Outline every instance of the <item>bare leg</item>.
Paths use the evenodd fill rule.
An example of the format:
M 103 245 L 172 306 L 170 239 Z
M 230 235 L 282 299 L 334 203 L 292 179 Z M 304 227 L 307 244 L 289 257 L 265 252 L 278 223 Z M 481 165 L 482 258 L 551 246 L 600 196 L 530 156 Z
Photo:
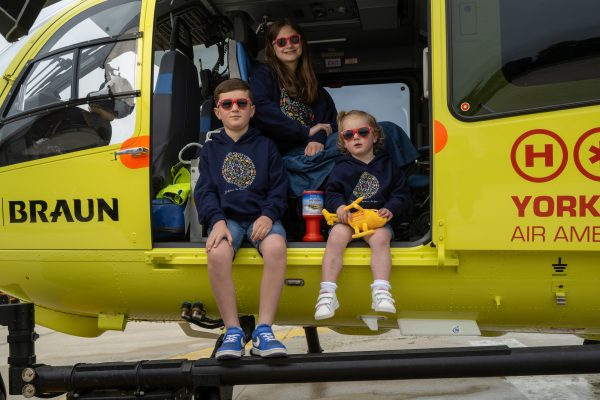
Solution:
M 390 245 L 391 233 L 385 228 L 375 229 L 375 233 L 369 236 L 365 237 L 370 246 L 372 251 L 371 262 L 371 270 L 375 280 L 371 286 L 372 290 L 372 307 L 374 311 L 396 314 L 396 309 L 390 291 L 389 281 L 391 273 L 391 260 Z
M 322 282 L 336 282 L 343 265 L 343 254 L 349 242 L 351 241 L 353 232 L 349 226 L 344 224 L 336 224 L 332 229 L 327 240 L 326 249 L 323 257 L 322 266 Z
M 237 311 L 235 288 L 232 273 L 232 265 L 234 253 L 232 247 L 223 239 L 218 247 L 214 248 L 207 254 L 208 262 L 208 270 L 211 287 L 222 319 L 226 327 L 240 326 Z
M 317 321 L 333 317 L 339 305 L 335 292 L 336 288 L 336 282 L 343 265 L 343 253 L 352 236 L 353 232 L 349 226 L 344 224 L 336 224 L 331 231 L 326 246 L 326 248 L 322 263 L 322 276 L 321 289 L 318 297 L 314 317 Z
M 260 296 L 259 315 L 257 325 L 264 324 L 272 325 L 274 320 L 285 276 L 285 272 L 287 263 L 287 246 L 283 237 L 277 234 L 270 234 L 260 244 L 260 250 L 263 256 L 264 266 L 261 284 Z
M 387 228 L 379 228 L 371 235 L 365 236 L 364 238 L 371 248 L 372 252 L 371 259 L 371 268 L 374 279 L 384 280 L 389 281 L 391 273 L 392 259 L 391 261 L 390 245 L 391 235 Z

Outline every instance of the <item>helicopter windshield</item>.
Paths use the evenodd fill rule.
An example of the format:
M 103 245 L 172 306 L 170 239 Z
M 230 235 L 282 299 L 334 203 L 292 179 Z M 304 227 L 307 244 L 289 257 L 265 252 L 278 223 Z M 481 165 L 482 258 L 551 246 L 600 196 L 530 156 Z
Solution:
M 12 44 L 8 42 L 0 35 L 0 72 L 4 72 L 12 60 L 34 34 L 48 21 L 61 11 L 78 0 L 63 0 L 49 6 L 43 8 L 33 25 L 28 34 Z

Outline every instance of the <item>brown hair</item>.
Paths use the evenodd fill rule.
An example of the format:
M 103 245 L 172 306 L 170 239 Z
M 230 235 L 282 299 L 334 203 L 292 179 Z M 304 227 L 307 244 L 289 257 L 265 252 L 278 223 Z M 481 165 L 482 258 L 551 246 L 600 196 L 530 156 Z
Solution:
M 301 98 L 305 103 L 310 104 L 314 103 L 317 99 L 319 94 L 318 83 L 310 58 L 310 54 L 307 41 L 300 27 L 295 23 L 288 19 L 282 19 L 274 22 L 269 26 L 266 36 L 265 51 L 265 58 L 274 70 L 279 83 L 291 96 Z M 297 67 L 295 73 L 290 73 L 283 63 L 277 58 L 272 42 L 276 39 L 281 29 L 286 26 L 289 26 L 301 36 L 302 53 Z
M 246 91 L 250 100 L 253 101 L 252 94 L 250 87 L 247 82 L 238 78 L 231 78 L 220 83 L 215 89 L 213 95 L 215 103 L 218 103 L 220 95 L 223 93 L 229 92 L 237 90 Z
M 377 142 L 375 142 L 373 146 L 373 151 L 375 155 L 378 150 L 382 148 L 384 140 L 384 136 L 383 131 L 377 122 L 375 118 L 370 113 L 360 110 L 351 110 L 349 111 L 342 111 L 338 113 L 337 122 L 338 128 L 340 132 L 338 135 L 338 140 L 337 142 L 340 152 L 344 153 L 348 153 L 348 152 L 345 146 L 344 140 L 341 135 L 341 133 L 343 130 L 342 125 L 343 121 L 346 117 L 353 116 L 357 116 L 366 119 L 368 126 L 370 126 L 372 130 L 372 134 L 377 138 Z

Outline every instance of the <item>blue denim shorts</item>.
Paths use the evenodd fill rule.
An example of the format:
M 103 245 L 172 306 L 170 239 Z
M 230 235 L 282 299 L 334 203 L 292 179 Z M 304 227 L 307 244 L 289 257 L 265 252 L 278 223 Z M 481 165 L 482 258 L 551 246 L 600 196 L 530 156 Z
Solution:
M 236 221 L 231 219 L 227 219 L 226 222 L 228 228 L 232 236 L 232 240 L 234 252 L 237 253 L 237 251 L 241 245 L 245 237 L 258 250 L 261 241 L 254 241 L 251 239 L 254 221 Z M 276 234 L 282 236 L 286 241 L 286 233 L 285 229 L 279 220 L 276 220 L 273 224 L 271 229 L 267 235 Z

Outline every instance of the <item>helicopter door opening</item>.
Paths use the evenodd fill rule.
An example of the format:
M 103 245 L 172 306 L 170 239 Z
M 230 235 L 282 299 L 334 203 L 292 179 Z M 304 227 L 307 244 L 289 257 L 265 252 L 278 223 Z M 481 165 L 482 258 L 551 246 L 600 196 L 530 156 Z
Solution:
M 199 134 L 194 128 L 183 133 L 184 137 L 202 144 L 208 132 L 219 127 L 220 123 L 213 114 L 212 92 L 218 83 L 232 77 L 247 79 L 255 62 L 263 62 L 264 22 L 286 17 L 296 19 L 304 29 L 307 36 L 317 77 L 335 101 L 337 110 L 361 109 L 372 113 L 378 121 L 391 121 L 400 132 L 398 147 L 400 152 L 409 149 L 419 158 L 408 161 L 405 167 L 415 206 L 408 220 L 400 225 L 395 233 L 394 246 L 407 247 L 428 240 L 430 230 L 429 111 L 428 100 L 422 98 L 422 53 L 427 41 L 425 7 L 412 2 L 376 12 L 394 12 L 404 17 L 397 23 L 388 19 L 380 27 L 370 16 L 361 24 L 361 11 L 354 1 L 347 1 L 349 9 L 319 13 L 309 2 L 293 2 L 275 0 L 267 2 L 271 7 L 254 2 L 232 5 L 226 2 L 214 1 L 214 7 L 206 8 L 203 2 L 194 3 L 173 1 L 169 4 L 157 4 L 154 45 L 154 121 L 163 120 L 166 108 L 158 105 L 157 101 L 162 95 L 162 76 L 172 74 L 163 69 L 162 59 L 175 42 L 175 51 L 198 71 L 198 84 L 193 83 L 193 92 L 199 84 L 200 112 Z M 158 225 L 164 215 L 155 215 L 153 240 L 158 247 L 203 246 L 186 233 L 185 224 L 189 224 L 183 207 L 179 207 L 176 234 L 171 236 L 161 235 L 173 227 Z M 305 222 L 302 218 L 300 200 L 289 198 L 288 211 L 283 220 L 290 247 L 303 247 L 301 240 L 305 233 Z M 152 192 L 155 194 L 174 182 L 170 169 L 180 161 L 174 145 L 172 155 L 164 159 L 153 159 L 153 176 L 162 175 L 162 181 L 153 180 Z M 174 20 L 182 21 L 173 39 L 171 24 Z M 189 159 L 199 156 L 196 148 L 183 157 Z M 169 141 L 157 138 L 154 149 Z M 183 103 L 195 105 L 196 99 L 187 99 Z M 188 90 L 181 93 L 184 98 L 192 93 Z M 211 24 L 199 22 L 210 18 Z M 322 231 L 326 233 L 328 228 L 323 224 Z

